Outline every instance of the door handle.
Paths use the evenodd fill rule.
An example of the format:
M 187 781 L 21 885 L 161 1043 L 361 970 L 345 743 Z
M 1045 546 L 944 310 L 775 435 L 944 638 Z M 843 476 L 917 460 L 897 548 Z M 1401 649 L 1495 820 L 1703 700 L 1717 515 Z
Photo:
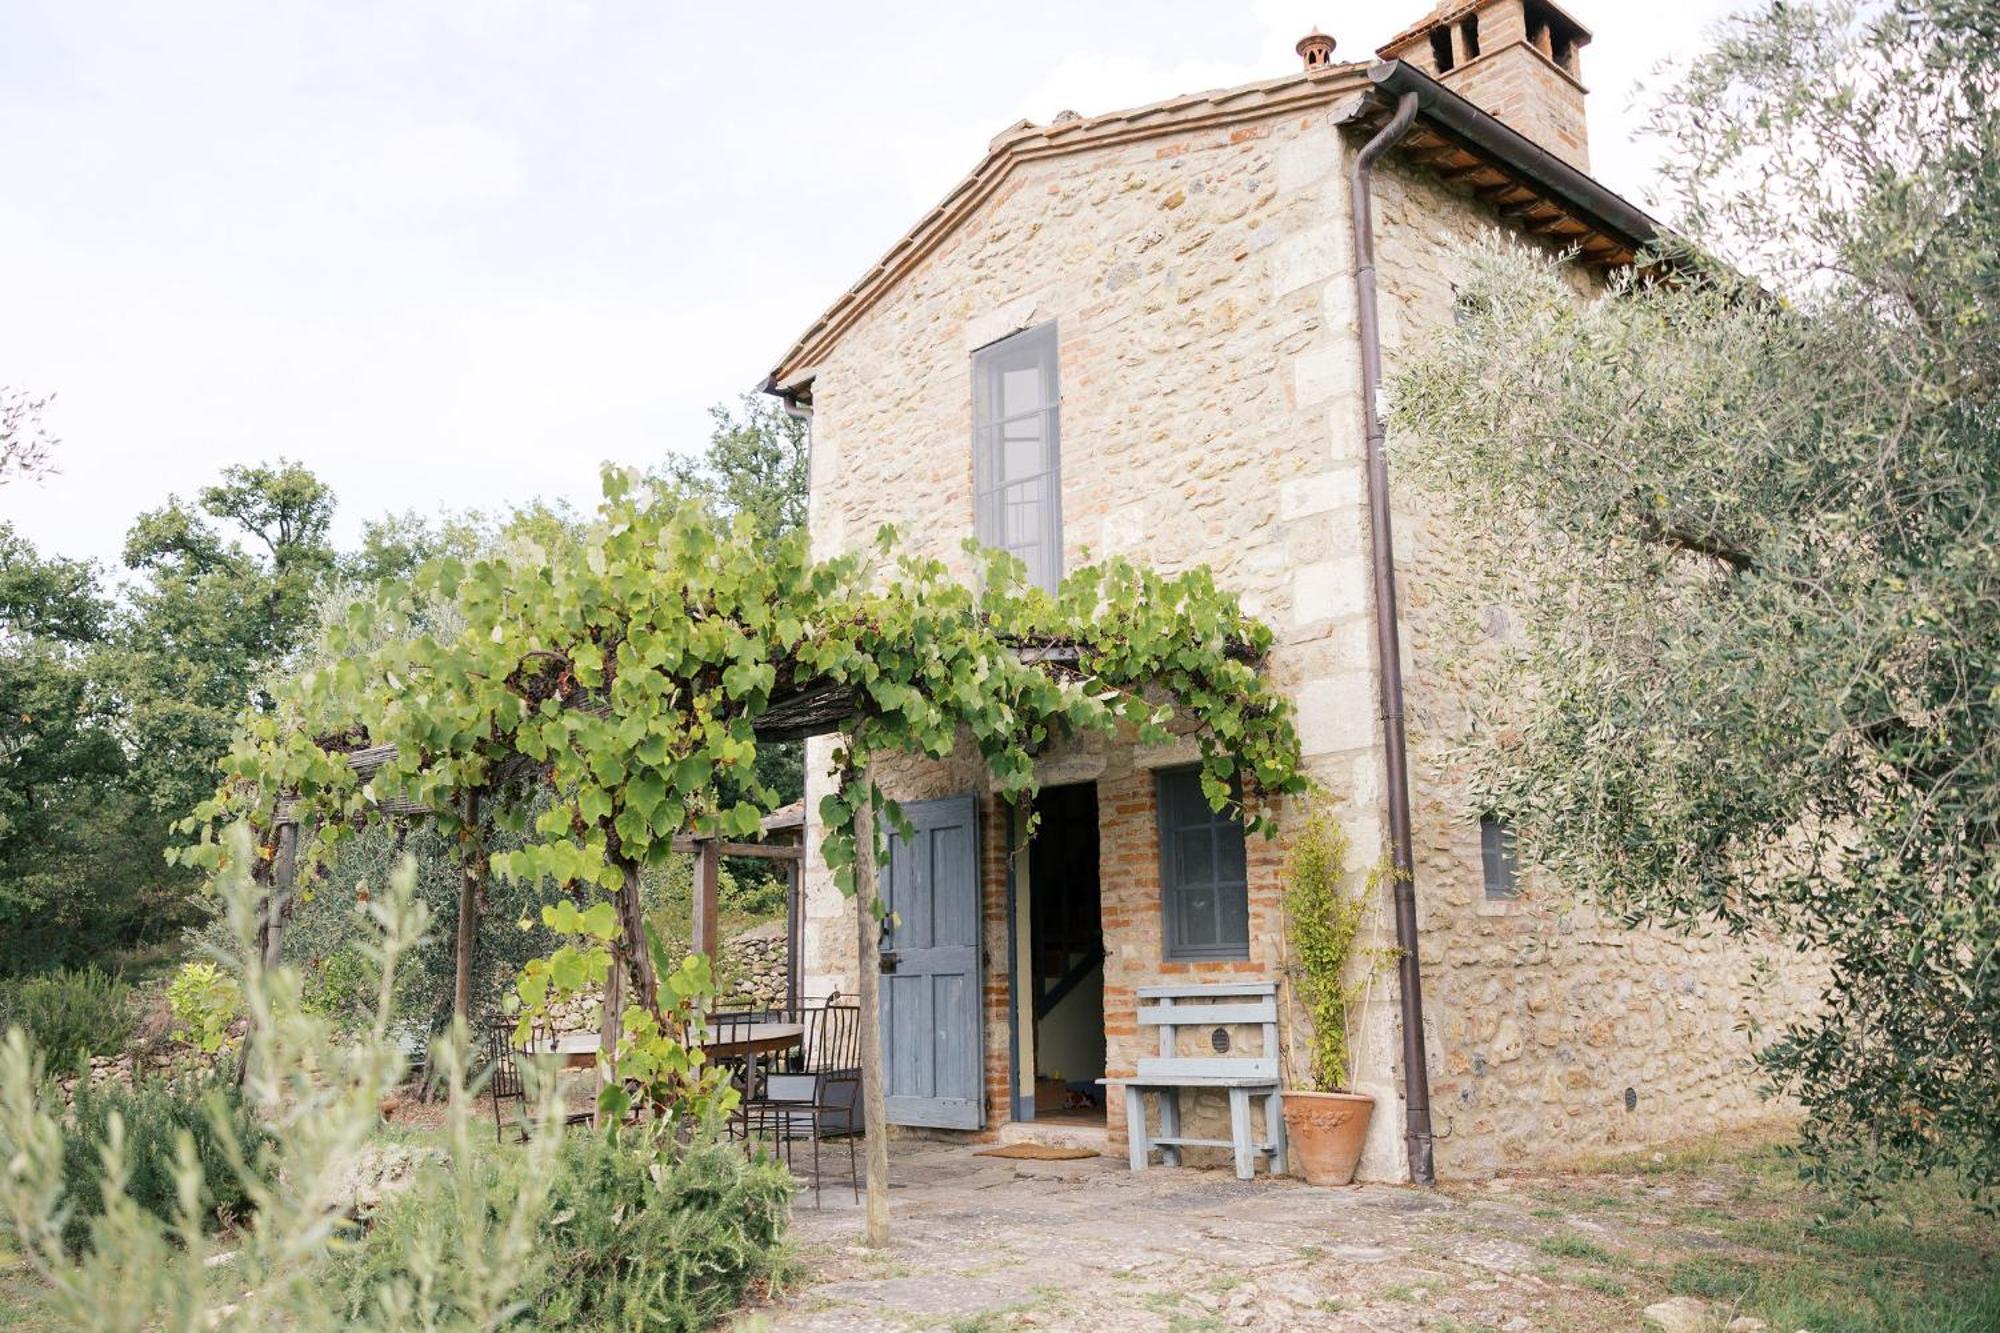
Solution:
M 894 951 L 888 951 L 879 954 L 879 970 L 883 973 L 893 973 L 897 971 L 900 956 Z

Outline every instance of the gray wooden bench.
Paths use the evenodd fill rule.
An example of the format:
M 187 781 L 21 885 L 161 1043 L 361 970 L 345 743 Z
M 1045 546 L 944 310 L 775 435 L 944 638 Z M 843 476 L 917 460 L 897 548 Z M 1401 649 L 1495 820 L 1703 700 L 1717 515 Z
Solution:
M 1152 1149 L 1160 1150 L 1163 1165 L 1178 1166 L 1181 1148 L 1195 1146 L 1233 1149 L 1237 1177 L 1253 1179 L 1256 1155 L 1266 1155 L 1272 1175 L 1286 1172 L 1286 1151 L 1279 1093 L 1276 987 L 1275 982 L 1139 987 L 1137 1023 L 1159 1030 L 1159 1056 L 1139 1059 L 1136 1076 L 1102 1080 L 1105 1084 L 1124 1088 L 1130 1164 L 1134 1171 L 1146 1169 Z M 1224 1089 L 1229 1102 L 1231 1135 L 1228 1140 L 1188 1137 L 1181 1130 L 1181 1094 L 1184 1089 Z M 1178 1033 L 1184 1028 L 1200 1030 L 1205 1046 L 1214 1029 L 1248 1024 L 1262 1028 L 1263 1050 L 1260 1055 L 1181 1056 Z M 1144 1096 L 1150 1091 L 1160 1102 L 1160 1134 L 1148 1133 Z M 1262 1135 L 1253 1126 L 1253 1099 L 1264 1099 Z

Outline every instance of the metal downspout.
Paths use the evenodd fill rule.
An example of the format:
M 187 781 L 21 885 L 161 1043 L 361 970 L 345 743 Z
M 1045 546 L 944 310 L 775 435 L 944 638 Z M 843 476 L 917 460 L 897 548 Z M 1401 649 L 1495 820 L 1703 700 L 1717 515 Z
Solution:
M 1384 428 L 1380 407 L 1382 369 L 1371 183 L 1375 161 L 1404 137 L 1419 112 L 1418 93 L 1404 92 L 1398 100 L 1394 117 L 1359 151 L 1353 167 L 1350 195 L 1356 252 L 1355 280 L 1360 348 L 1377 651 L 1385 745 L 1385 765 L 1392 851 L 1394 920 L 1398 948 L 1406 1145 L 1412 1183 L 1434 1185 L 1433 1139 L 1424 1030 L 1399 629 Z

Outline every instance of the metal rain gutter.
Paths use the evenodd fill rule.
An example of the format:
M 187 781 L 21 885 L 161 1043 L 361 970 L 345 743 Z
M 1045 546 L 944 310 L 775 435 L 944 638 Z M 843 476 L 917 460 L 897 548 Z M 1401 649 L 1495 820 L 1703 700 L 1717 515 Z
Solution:
M 1407 135 L 1420 109 L 1421 96 L 1413 90 L 1400 93 L 1393 118 L 1360 150 L 1353 165 L 1350 197 L 1356 258 L 1355 281 L 1361 365 L 1378 675 L 1384 733 L 1386 781 L 1392 854 L 1394 920 L 1397 941 L 1406 1147 L 1410 1181 L 1420 1185 L 1435 1185 L 1432 1126 L 1424 1029 L 1409 792 L 1404 696 L 1384 426 L 1380 408 L 1382 368 L 1371 179 L 1376 161 Z

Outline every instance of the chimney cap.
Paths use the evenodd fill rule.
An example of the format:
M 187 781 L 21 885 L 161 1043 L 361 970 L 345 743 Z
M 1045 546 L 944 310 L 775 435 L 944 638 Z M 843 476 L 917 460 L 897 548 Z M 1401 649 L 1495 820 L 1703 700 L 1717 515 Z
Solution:
M 1336 44 L 1335 39 L 1315 28 L 1296 44 L 1295 51 L 1303 60 L 1305 70 L 1310 73 L 1330 69 Z

